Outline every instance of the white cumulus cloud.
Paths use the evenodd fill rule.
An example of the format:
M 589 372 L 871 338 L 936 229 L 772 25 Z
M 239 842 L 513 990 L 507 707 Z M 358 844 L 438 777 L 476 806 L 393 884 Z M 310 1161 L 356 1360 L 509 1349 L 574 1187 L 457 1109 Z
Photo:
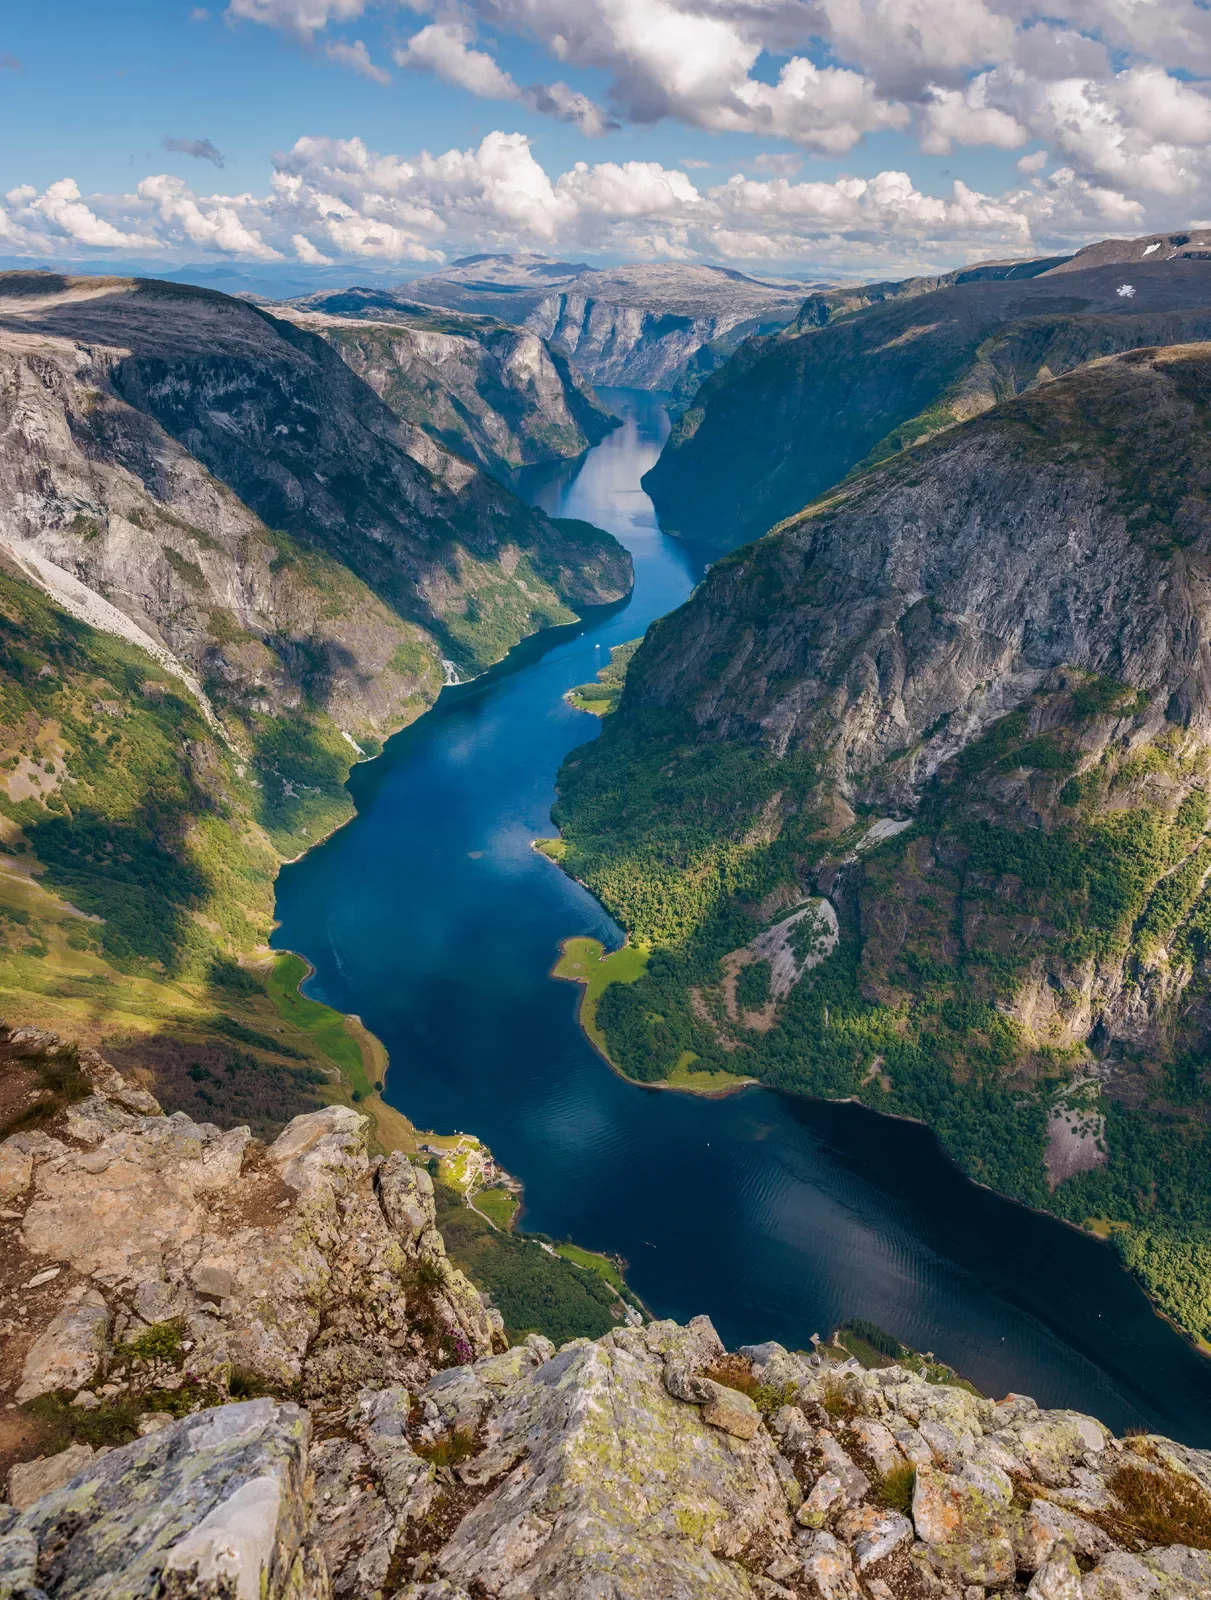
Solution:
M 822 181 L 773 166 L 699 186 L 684 169 L 650 161 L 576 161 L 561 171 L 547 172 L 524 134 L 497 130 L 470 147 L 406 155 L 373 152 L 362 140 L 304 137 L 276 160 L 266 194 L 198 194 L 181 177 L 151 173 L 129 194 L 83 196 L 70 177 L 39 191 L 27 185 L 10 189 L 0 210 L 0 234 L 9 253 L 69 259 L 83 249 L 154 249 L 189 258 L 204 252 L 262 261 L 290 258 L 314 265 L 361 259 L 403 264 L 438 264 L 456 255 L 494 250 L 779 264 L 820 274 L 900 275 L 995 257 L 1050 253 L 1114 233 L 1136 234 L 1190 224 L 1199 202 L 1147 202 L 1066 162 L 1044 176 L 1029 159 L 1016 186 L 992 195 L 959 180 L 932 194 L 898 168 Z

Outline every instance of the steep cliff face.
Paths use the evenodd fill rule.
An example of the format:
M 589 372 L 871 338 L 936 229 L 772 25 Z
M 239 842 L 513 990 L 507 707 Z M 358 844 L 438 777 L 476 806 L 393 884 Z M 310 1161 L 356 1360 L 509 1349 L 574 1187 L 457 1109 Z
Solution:
M 1117 1438 L 1097 1419 L 1012 1394 L 994 1403 L 907 1350 L 864 1366 L 837 1342 L 799 1353 L 772 1342 L 727 1352 L 709 1320 L 654 1321 L 555 1346 L 537 1333 L 505 1349 L 497 1316 L 445 1258 L 427 1174 L 399 1155 L 368 1159 L 361 1119 L 341 1107 L 297 1119 L 273 1145 L 158 1113 L 146 1095 L 90 1059 L 91 1095 L 68 1108 L 61 1123 L 0 1142 L 5 1284 L 31 1279 L 4 1349 L 6 1503 L 0 1506 L 0 1580 L 9 1596 L 191 1595 L 198 1600 L 472 1600 L 655 1600 L 955 1600 L 973 1590 L 1032 1600 L 1203 1600 L 1211 1583 L 1211 1454 L 1155 1435 Z
M 393 412 L 317 336 L 214 293 L 125 280 L 66 280 L 46 273 L 0 277 L 0 849 L 14 869 L 0 872 L 0 989 L 13 1016 L 42 1023 L 87 1017 L 90 1029 L 158 1025 L 187 1034 L 196 1069 L 248 1075 L 231 1040 L 199 1042 L 217 1019 L 267 1038 L 253 1011 L 268 1004 L 262 980 L 237 965 L 263 945 L 271 926 L 274 871 L 352 814 L 344 783 L 354 759 L 426 710 L 451 675 L 481 670 L 536 627 L 573 620 L 575 607 L 621 599 L 630 586 L 630 557 L 599 529 L 547 520 Z M 333 1016 L 339 1056 L 356 1063 L 362 1053 Z M 339 1064 L 306 1046 L 302 1058 L 322 1074 Z
M 1133 264 L 1130 274 L 1117 264 L 1033 276 L 954 281 L 933 288 L 923 280 L 810 296 L 793 326 L 770 338 L 749 340 L 696 394 L 644 482 L 665 527 L 729 549 L 761 534 L 858 467 L 904 448 L 1085 361 L 1131 348 L 1204 339 L 1211 333 L 1211 265 L 1195 259 L 1149 257 Z
M 629 586 L 629 558 L 607 534 L 557 527 L 400 419 L 317 337 L 248 306 L 210 293 L 120 280 L 67 281 L 15 274 L 0 282 L 0 316 L 11 370 L 23 396 L 11 411 L 5 469 L 13 478 L 46 477 L 43 442 L 54 438 L 60 455 L 114 467 L 133 493 L 171 502 L 173 489 L 161 465 L 166 434 L 171 458 L 192 457 L 196 471 L 228 505 L 238 497 L 264 527 L 284 530 L 320 556 L 334 559 L 367 584 L 400 618 L 416 625 L 461 667 L 483 668 L 536 626 L 570 619 L 569 606 L 620 599 Z M 108 584 L 108 508 L 53 486 L 65 468 L 48 461 L 50 493 L 31 494 L 15 480 L 9 536 L 25 544 L 49 538 Z M 100 536 L 84 539 L 70 530 L 76 514 Z M 176 554 L 204 574 L 206 564 L 191 547 Z M 164 571 L 149 548 L 140 548 L 135 559 Z M 27 428 L 28 403 L 50 414 Z M 45 384 L 30 370 L 55 367 Z
M 271 309 L 324 338 L 397 415 L 427 433 L 444 447 L 500 478 L 524 465 L 577 456 L 604 437 L 615 423 L 565 355 L 532 332 L 489 318 L 436 311 L 387 292 L 356 289 L 316 295 Z
M 1211 573 L 1211 346 L 1136 352 L 1083 367 L 856 478 L 753 545 L 719 562 L 684 608 L 656 624 L 630 665 L 621 708 L 596 744 L 574 754 L 559 778 L 567 867 L 603 897 L 634 933 L 669 949 L 637 985 L 608 990 L 597 1015 L 620 1062 L 639 1076 L 664 1076 L 685 1053 L 810 1092 L 843 1093 L 932 1121 L 969 1172 L 1077 1221 L 1105 1216 L 1130 1225 L 1119 1246 L 1185 1326 L 1211 1336 L 1203 1258 L 1211 1255 L 1205 1065 L 1211 1045 L 1211 908 L 1207 789 L 1211 774 L 1208 577 Z M 786 913 L 811 908 L 797 934 Z M 785 944 L 790 982 L 776 981 Z
M 803 290 L 786 284 L 766 284 L 733 270 L 678 264 L 651 264 L 588 271 L 538 305 L 528 316 L 528 325 L 569 352 L 578 370 L 593 383 L 663 390 L 672 390 L 689 367 L 704 373 L 723 360 L 743 339 L 784 326 L 795 314 L 803 298 Z

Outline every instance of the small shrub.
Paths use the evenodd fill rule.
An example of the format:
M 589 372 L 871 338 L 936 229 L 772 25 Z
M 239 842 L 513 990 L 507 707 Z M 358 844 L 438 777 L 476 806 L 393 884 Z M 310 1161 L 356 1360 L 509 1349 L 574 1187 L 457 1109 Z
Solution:
M 414 1441 L 413 1446 L 414 1453 L 436 1467 L 452 1467 L 467 1459 L 476 1451 L 476 1436 L 470 1429 L 456 1429 L 431 1441 Z
M 268 1396 L 281 1391 L 274 1388 L 258 1375 L 245 1368 L 233 1367 L 228 1384 L 228 1392 L 232 1400 L 244 1400 Z
M 1128 1462 L 1119 1467 L 1109 1479 L 1108 1486 L 1117 1505 L 1113 1517 L 1120 1538 L 1125 1534 L 1143 1547 L 1180 1544 L 1200 1549 L 1211 1549 L 1211 1498 L 1196 1481 L 1170 1471 L 1157 1471 L 1139 1462 Z
M 875 1496 L 882 1504 L 907 1516 L 911 1516 L 913 1495 L 915 1484 L 915 1467 L 907 1462 L 891 1469 L 877 1478 L 874 1485 Z
M 26 1413 L 41 1422 L 48 1431 L 41 1444 L 44 1453 L 55 1454 L 73 1443 L 85 1443 L 96 1449 L 126 1444 L 138 1436 L 138 1417 L 146 1407 L 142 1398 L 123 1396 L 105 1400 L 91 1411 L 71 1405 L 71 1393 L 64 1391 L 40 1396 L 23 1407 Z
M 183 1332 L 180 1322 L 163 1322 L 153 1324 L 141 1334 L 126 1343 L 124 1353 L 129 1358 L 151 1362 L 156 1360 L 177 1363 L 182 1355 L 181 1347 Z
M 844 1376 L 836 1373 L 828 1373 L 823 1377 L 821 1403 L 828 1416 L 836 1421 L 851 1421 L 860 1414 L 860 1409 Z
M 765 1416 L 772 1415 L 784 1405 L 796 1403 L 797 1389 L 793 1383 L 777 1384 L 761 1382 L 756 1378 L 750 1359 L 731 1353 L 705 1369 L 703 1376 L 726 1387 L 734 1389 L 747 1395 Z
M 419 1289 L 430 1291 L 440 1289 L 446 1283 L 446 1270 L 442 1264 L 428 1259 L 422 1259 L 417 1264 L 413 1273 L 414 1282 Z

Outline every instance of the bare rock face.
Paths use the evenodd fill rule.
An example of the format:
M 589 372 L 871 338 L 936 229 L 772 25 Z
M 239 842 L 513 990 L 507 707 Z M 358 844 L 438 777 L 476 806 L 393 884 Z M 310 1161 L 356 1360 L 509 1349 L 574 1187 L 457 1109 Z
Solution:
M 352 289 L 338 293 L 323 293 L 269 308 L 324 338 L 398 416 L 426 433 L 440 445 L 500 478 L 527 464 L 575 457 L 603 438 L 614 422 L 565 354 L 533 332 L 488 318 L 437 312 L 388 292 Z
M 221 1132 L 214 1126 L 143 1110 L 150 1096 L 127 1087 L 105 1063 L 95 1077 L 142 1108 L 129 1111 L 107 1092 L 68 1107 L 62 1137 L 15 1135 L 0 1147 L 15 1145 L 26 1184 L 9 1198 L 22 1213 L 19 1236 L 29 1267 L 54 1277 L 40 1296 L 48 1322 L 26 1324 L 17 1397 L 21 1402 L 56 1391 L 74 1392 L 119 1371 L 128 1388 L 222 1391 L 235 1374 L 317 1396 L 351 1393 L 369 1384 L 416 1384 L 460 1349 L 489 1354 L 501 1327 L 464 1276 L 449 1264 L 434 1219 L 432 1180 L 398 1154 L 371 1162 L 366 1147 L 367 1119 L 338 1105 L 295 1119 L 267 1149 L 242 1128 Z M 160 1369 L 151 1352 L 138 1357 L 139 1337 L 169 1324 L 177 1331 Z
M 1211 1516 L 1211 1455 L 1155 1437 L 1117 1441 L 1092 1417 L 1041 1409 L 1024 1396 L 996 1403 L 894 1367 L 873 1371 L 769 1344 L 728 1356 L 705 1317 L 684 1328 L 661 1322 L 555 1348 L 542 1338 L 432 1374 L 413 1389 L 371 1386 L 314 1403 L 318 1437 L 306 1410 L 267 1397 L 197 1412 L 114 1451 L 80 1448 L 13 1470 L 8 1507 L 0 1507 L 0 1593 L 7 1597 L 176 1595 L 356 1600 L 525 1600 L 972 1600 L 973 1592 L 1034 1600 L 1204 1600 L 1211 1582 L 1211 1551 L 1180 1544 L 1153 1546 L 1123 1490 L 1123 1475 L 1145 1475 L 1159 1507 L 1181 1503 L 1192 1527 Z M 710 1421 L 711 1399 L 678 1397 L 697 1382 L 719 1389 L 707 1367 L 790 1398 L 746 1437 Z M 307 1188 L 332 1182 L 334 1135 L 299 1127 L 279 1163 Z M 882 1501 L 883 1479 L 910 1466 L 893 1439 L 921 1448 L 910 1519 Z M 823 1518 L 806 1525 L 790 1511 L 805 1496 L 822 1504 Z M 819 1496 L 820 1485 L 845 1477 L 842 1494 Z M 1099 1507 L 1082 1516 L 1067 1508 L 1071 1501 Z M 867 1440 L 885 1457 L 876 1468 Z
M 231 1600 L 276 1600 L 287 1595 L 316 1600 L 328 1593 L 327 1575 L 311 1541 L 306 1482 L 310 1419 L 299 1407 L 260 1399 L 200 1413 L 88 1464 L 70 1482 L 25 1509 L 0 1538 L 0 1581 L 13 1594 L 48 1592 L 61 1597 L 103 1597 L 112 1600 L 151 1593 Z
M 200 681 L 218 682 L 245 709 L 288 709 L 316 691 L 336 722 L 354 734 L 399 726 L 410 695 L 431 701 L 444 680 L 441 657 L 478 671 L 538 625 L 571 619 L 570 606 L 620 599 L 630 587 L 630 560 L 612 538 L 596 530 L 559 528 L 399 417 L 314 334 L 212 292 L 150 282 L 17 273 L 0 276 L 0 535 L 34 579 L 67 600 L 72 578 L 85 587 L 97 626 L 109 605 L 137 631 L 136 642 L 166 651 Z
M 1084 369 L 935 442 L 912 464 L 893 463 L 791 520 L 771 538 L 719 564 L 685 607 L 661 624 L 630 664 L 624 706 L 683 707 L 706 736 L 761 742 L 778 755 L 807 746 L 820 750 L 847 798 L 908 803 L 943 762 L 1062 667 L 1104 673 L 1151 696 L 1158 728 L 1167 713 L 1206 738 L 1211 731 L 1211 705 L 1203 662 L 1208 619 L 1201 588 L 1211 488 L 1200 397 L 1211 345 L 1137 354 Z M 1124 498 L 1133 471 L 1139 488 L 1180 466 L 1190 472 L 1190 489 L 1176 512 L 1184 553 L 1175 559 L 1147 528 L 1150 509 L 1143 501 L 1129 523 Z M 1104 425 L 1131 437 L 1130 456 L 1081 449 L 1085 427 Z
M 141 1407 L 138 1439 L 115 1448 L 79 1442 L 11 1467 L 0 1513 L 0 1600 L 620 1600 L 972 1600 L 973 1592 L 1034 1600 L 1204 1600 L 1211 1585 L 1211 1552 L 1192 1544 L 1154 1545 L 1157 1516 L 1211 1539 L 1211 1455 L 1158 1437 L 1115 1439 L 1098 1420 L 1011 1394 L 999 1403 L 895 1365 L 877 1370 L 768 1343 L 729 1353 L 708 1318 L 654 1322 L 555 1347 L 539 1334 L 504 1349 L 499 1318 L 445 1258 L 428 1174 L 399 1155 L 369 1159 L 364 1118 L 340 1105 L 294 1119 L 272 1145 L 160 1112 L 93 1052 L 80 1058 L 95 1093 L 58 1114 L 45 1131 L 0 1142 L 20 1235 L 4 1270 L 37 1296 L 21 1330 L 8 1323 L 5 1359 L 17 1358 L 20 1401 L 55 1400 L 60 1415 L 90 1417 L 104 1401 Z

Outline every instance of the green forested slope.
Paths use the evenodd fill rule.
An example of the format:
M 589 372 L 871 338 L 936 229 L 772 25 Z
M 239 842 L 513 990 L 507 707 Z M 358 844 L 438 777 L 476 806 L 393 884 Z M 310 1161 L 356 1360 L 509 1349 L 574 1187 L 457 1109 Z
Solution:
M 1211 833 L 1211 681 L 1204 667 L 1211 634 L 1211 348 L 1193 345 L 1090 365 L 869 471 L 756 544 L 719 561 L 686 607 L 655 625 L 630 665 L 622 704 L 597 742 L 573 753 L 559 775 L 563 860 L 653 952 L 642 979 L 606 990 L 596 1016 L 619 1067 L 643 1081 L 666 1077 L 687 1057 L 808 1095 L 844 1096 L 928 1122 L 967 1172 L 1009 1194 L 1107 1232 L 1161 1305 L 1193 1333 L 1211 1342 Z M 747 945 L 802 904 L 825 897 L 839 919 L 836 948 L 775 1002 Z

